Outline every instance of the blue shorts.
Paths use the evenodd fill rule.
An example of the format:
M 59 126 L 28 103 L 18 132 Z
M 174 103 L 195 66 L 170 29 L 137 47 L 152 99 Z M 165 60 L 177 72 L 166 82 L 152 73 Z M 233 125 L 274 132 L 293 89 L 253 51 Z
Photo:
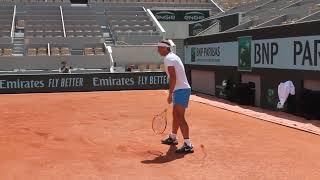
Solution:
M 179 89 L 174 91 L 173 94 L 173 105 L 178 105 L 176 104 L 183 106 L 185 108 L 189 107 L 188 106 L 191 93 L 191 89 L 189 88 L 187 89 Z

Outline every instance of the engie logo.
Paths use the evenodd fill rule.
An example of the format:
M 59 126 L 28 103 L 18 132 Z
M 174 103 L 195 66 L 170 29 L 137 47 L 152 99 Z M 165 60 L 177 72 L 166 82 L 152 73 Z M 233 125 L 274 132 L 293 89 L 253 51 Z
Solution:
M 194 25 L 193 28 L 192 34 L 195 35 L 196 35 L 203 31 L 204 29 L 203 30 L 203 25 L 199 23 L 198 23 Z
M 162 11 L 164 12 L 159 12 L 155 14 L 156 18 L 159 20 L 164 20 L 168 21 L 168 20 L 172 21 L 176 19 L 176 17 L 174 13 L 166 11 Z
M 201 20 L 205 18 L 205 15 L 203 13 L 199 12 L 188 12 L 190 13 L 186 13 L 184 17 L 185 20 L 188 21 L 196 21 Z

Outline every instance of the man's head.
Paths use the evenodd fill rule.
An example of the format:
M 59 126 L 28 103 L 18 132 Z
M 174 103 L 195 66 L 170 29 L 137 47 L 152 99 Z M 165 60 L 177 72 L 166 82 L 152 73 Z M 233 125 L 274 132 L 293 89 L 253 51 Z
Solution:
M 161 56 L 165 56 L 171 52 L 170 46 L 171 48 L 170 42 L 169 42 L 165 40 L 164 40 L 158 43 L 158 52 Z

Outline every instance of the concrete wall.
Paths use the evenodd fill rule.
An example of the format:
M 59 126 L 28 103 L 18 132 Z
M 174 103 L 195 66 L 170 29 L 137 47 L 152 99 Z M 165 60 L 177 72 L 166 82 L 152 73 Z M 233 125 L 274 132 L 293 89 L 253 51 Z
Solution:
M 192 88 L 193 91 L 211 95 L 215 95 L 215 72 L 211 71 L 193 70 L 191 70 L 191 74 Z
M 125 66 L 133 64 L 162 64 L 163 62 L 163 57 L 160 56 L 157 51 L 157 46 L 113 46 L 112 49 L 112 53 L 114 61 L 116 64 L 116 66 Z
M 185 59 L 184 56 L 184 40 L 182 39 L 173 39 L 172 41 L 175 43 L 176 47 L 176 54 L 181 58 L 182 62 L 186 62 L 183 60 Z
M 166 32 L 166 38 L 169 39 L 184 39 L 188 37 L 189 37 L 189 23 L 191 22 L 183 21 L 176 21 L 170 22 L 164 21 L 160 21 L 160 23 L 165 30 Z
M 145 43 L 146 44 L 155 43 L 159 42 L 162 38 L 162 36 L 160 35 L 140 35 L 136 34 L 128 35 L 117 34 L 117 41 L 121 41 L 131 45 L 141 45 Z
M 2 37 L 4 38 L 0 38 L 0 44 L 11 44 L 12 42 L 12 41 L 10 37 L 6 38 Z
M 303 87 L 310 90 L 316 91 L 320 91 L 320 80 L 304 80 L 304 84 Z
M 99 37 L 78 37 L 80 38 L 74 37 L 65 38 L 63 37 L 56 37 L 52 38 L 27 38 L 25 39 L 25 43 L 28 47 L 29 44 L 48 44 L 46 43 L 55 44 L 67 44 L 71 45 L 69 47 L 81 49 L 82 48 L 87 44 L 103 43 L 104 42 L 103 38 Z
M 55 70 L 59 69 L 61 65 L 59 64 L 63 61 L 65 61 L 74 68 L 89 68 L 87 69 L 96 68 L 109 68 L 110 66 L 110 61 L 108 56 L 52 56 L 26 56 L 16 57 L 10 56 L 12 57 L 0 57 L 0 70 L 5 70 L 22 69 L 33 70 L 31 69 L 46 70 Z

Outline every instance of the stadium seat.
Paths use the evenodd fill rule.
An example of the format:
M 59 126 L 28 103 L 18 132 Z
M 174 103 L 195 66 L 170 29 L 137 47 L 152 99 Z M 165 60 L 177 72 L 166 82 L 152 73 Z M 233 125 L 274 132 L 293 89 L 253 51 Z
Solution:
M 18 20 L 16 23 L 16 29 L 24 29 L 25 25 L 24 20 Z
M 140 72 L 142 72 L 146 70 L 146 64 L 140 64 L 139 66 L 138 64 L 138 68 Z
M 84 55 L 89 56 L 90 56 L 94 55 L 94 51 L 93 48 L 85 48 L 84 51 Z
M 158 70 L 158 65 L 156 64 L 150 64 L 148 70 L 151 71 L 158 71 L 159 69 Z
M 63 56 L 67 56 L 71 55 L 70 50 L 70 49 L 66 47 L 62 47 L 64 48 L 61 48 L 61 55 Z
M 12 49 L 10 48 L 4 48 L 3 51 L 3 56 L 12 56 Z
M 97 48 L 94 48 L 95 55 L 104 55 L 103 48 L 99 47 L 95 47 Z
M 60 52 L 59 48 L 56 47 L 52 47 L 51 50 L 51 56 L 60 56 Z
M 34 48 L 28 48 L 27 54 L 29 55 L 27 56 L 36 56 L 37 54 L 37 50 Z
M 43 48 L 38 48 L 37 55 L 38 56 L 47 56 L 47 48 L 45 48 L 41 47 Z

